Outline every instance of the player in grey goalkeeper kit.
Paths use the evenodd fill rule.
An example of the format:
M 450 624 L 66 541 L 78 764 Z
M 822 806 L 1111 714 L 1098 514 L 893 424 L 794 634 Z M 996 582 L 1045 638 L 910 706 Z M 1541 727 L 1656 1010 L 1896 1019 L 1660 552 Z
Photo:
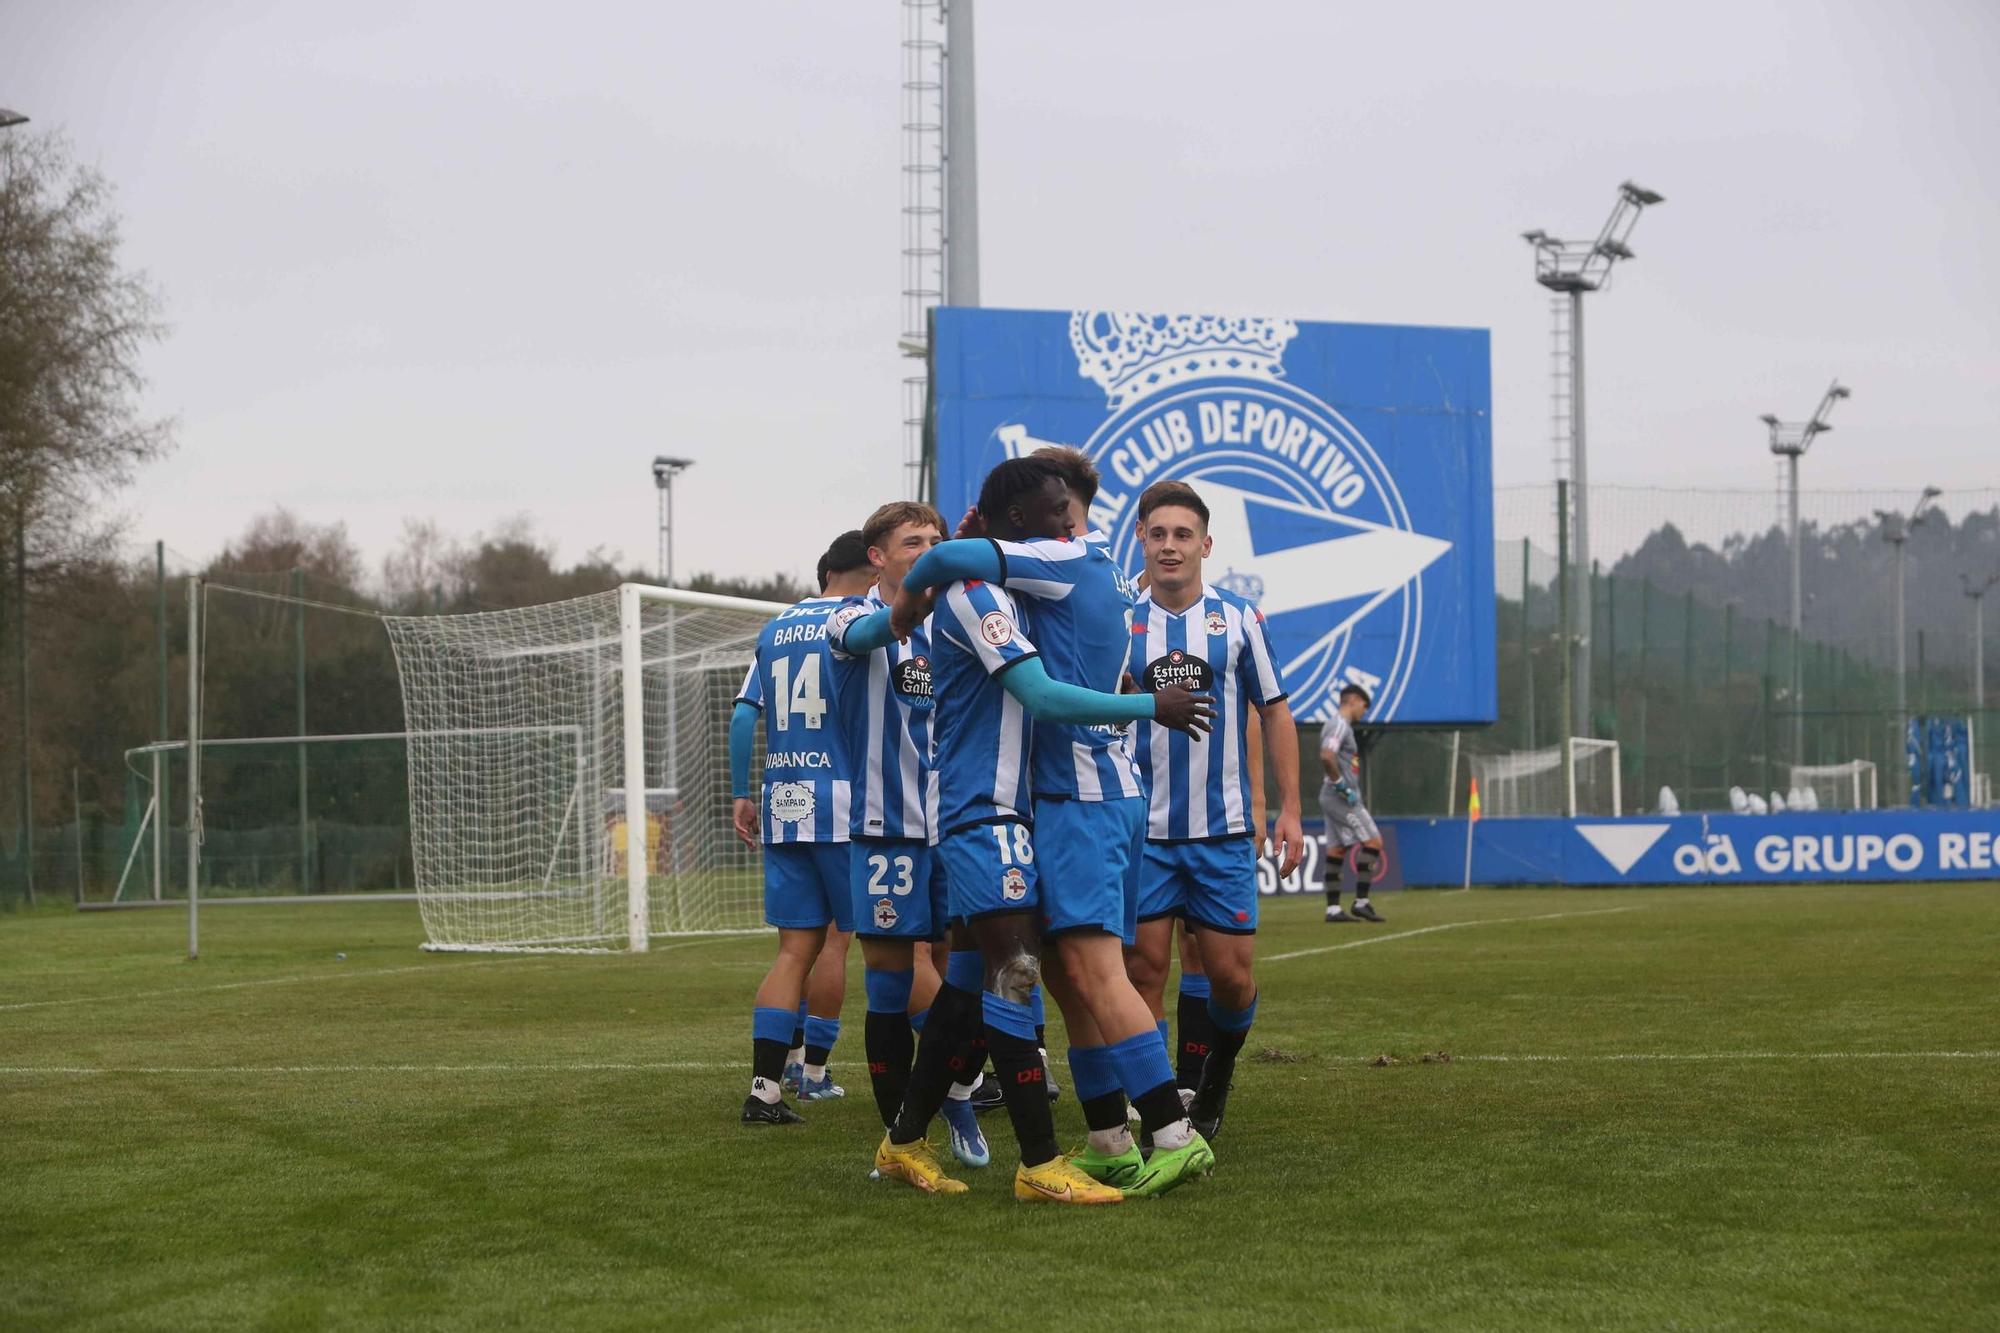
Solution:
M 1325 723 L 1319 752 L 1325 773 L 1319 797 L 1325 821 L 1328 862 L 1325 867 L 1326 919 L 1328 923 L 1383 922 L 1369 903 L 1370 886 L 1380 875 L 1384 864 L 1381 838 L 1375 822 L 1361 800 L 1357 743 L 1353 727 L 1364 715 L 1370 702 L 1368 693 L 1357 684 L 1348 684 L 1342 689 L 1336 713 Z M 1351 855 L 1356 871 L 1356 896 L 1350 912 L 1340 906 L 1342 868 Z

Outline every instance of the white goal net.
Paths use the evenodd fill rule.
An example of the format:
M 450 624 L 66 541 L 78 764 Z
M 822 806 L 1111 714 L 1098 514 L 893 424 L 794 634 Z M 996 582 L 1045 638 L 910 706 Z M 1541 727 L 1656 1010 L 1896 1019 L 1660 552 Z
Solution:
M 763 926 L 760 861 L 733 834 L 726 745 L 732 701 L 751 660 L 758 631 L 783 605 L 627 584 L 618 590 L 540 606 L 474 614 L 388 618 L 407 719 L 410 826 L 417 894 L 430 948 L 462 950 L 643 950 L 652 935 L 757 929 Z
M 1879 806 L 1877 765 L 1871 760 L 1857 759 L 1845 763 L 1829 765 L 1792 765 L 1789 771 L 1789 788 L 1808 798 L 1803 809 L 1873 809 Z
M 1565 746 L 1471 756 L 1471 771 L 1480 788 L 1482 817 L 1567 816 L 1619 816 L 1622 812 L 1618 742 L 1578 737 L 1568 741 L 1573 773 L 1564 766 Z

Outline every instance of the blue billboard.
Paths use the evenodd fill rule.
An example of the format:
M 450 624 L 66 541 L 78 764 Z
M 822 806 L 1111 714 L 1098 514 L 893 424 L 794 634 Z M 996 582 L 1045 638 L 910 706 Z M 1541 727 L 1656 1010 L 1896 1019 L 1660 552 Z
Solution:
M 1209 583 L 1244 595 L 1264 613 L 1299 718 L 1323 719 L 1348 681 L 1370 690 L 1372 722 L 1435 726 L 1491 723 L 1496 717 L 1489 337 L 1485 330 L 1298 322 L 1286 319 L 1096 311 L 1024 311 L 944 307 L 935 310 L 931 344 L 937 504 L 950 519 L 965 511 L 992 465 L 1050 443 L 1079 446 L 1093 458 L 1104 480 L 1091 517 L 1130 573 L 1144 564 L 1136 530 L 1137 500 L 1147 486 L 1166 479 L 1191 483 L 1211 509 Z

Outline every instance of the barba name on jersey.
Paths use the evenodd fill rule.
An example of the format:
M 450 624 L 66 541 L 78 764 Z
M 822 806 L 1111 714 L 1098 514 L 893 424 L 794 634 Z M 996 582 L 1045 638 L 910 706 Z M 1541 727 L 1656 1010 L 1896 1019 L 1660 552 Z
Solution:
M 828 657 L 835 709 L 850 766 L 850 836 L 868 838 L 931 840 L 928 809 L 933 693 L 929 620 L 915 629 L 907 641 L 896 641 L 862 654 L 848 652 L 844 638 L 853 625 L 884 607 L 877 591 L 872 589 L 867 597 L 843 601 L 827 622 Z
M 1143 593 L 1135 608 L 1132 629 L 1136 680 L 1151 693 L 1173 685 L 1212 697 L 1217 716 L 1211 733 L 1185 735 L 1149 721 L 1139 725 L 1136 756 L 1148 798 L 1148 838 L 1157 841 L 1188 841 L 1247 834 L 1254 807 L 1248 781 L 1247 723 L 1249 708 L 1277 703 L 1286 693 L 1260 613 L 1239 595 L 1204 584 L 1200 598 L 1183 611 L 1171 612 Z
M 844 599 L 819 597 L 804 599 L 780 613 L 760 630 L 754 658 L 737 698 L 762 710 L 765 745 L 762 788 L 764 837 L 767 844 L 847 841 L 850 821 L 850 781 L 846 750 L 833 706 L 827 644 L 827 621 Z

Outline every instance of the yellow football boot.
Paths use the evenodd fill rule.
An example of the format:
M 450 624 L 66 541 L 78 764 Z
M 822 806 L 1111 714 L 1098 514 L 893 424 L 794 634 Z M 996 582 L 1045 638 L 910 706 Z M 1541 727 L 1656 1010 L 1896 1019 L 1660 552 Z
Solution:
M 874 1166 L 880 1177 L 902 1179 L 922 1192 L 946 1195 L 969 1193 L 968 1185 L 947 1175 L 927 1140 L 921 1139 L 908 1145 L 894 1145 L 886 1134 L 875 1153 Z
M 1014 1196 L 1020 1201 L 1061 1203 L 1079 1205 L 1115 1204 L 1124 1201 L 1124 1193 L 1117 1187 L 1101 1183 L 1082 1170 L 1071 1158 L 1060 1156 L 1032 1169 L 1024 1165 L 1018 1167 L 1014 1182 Z

